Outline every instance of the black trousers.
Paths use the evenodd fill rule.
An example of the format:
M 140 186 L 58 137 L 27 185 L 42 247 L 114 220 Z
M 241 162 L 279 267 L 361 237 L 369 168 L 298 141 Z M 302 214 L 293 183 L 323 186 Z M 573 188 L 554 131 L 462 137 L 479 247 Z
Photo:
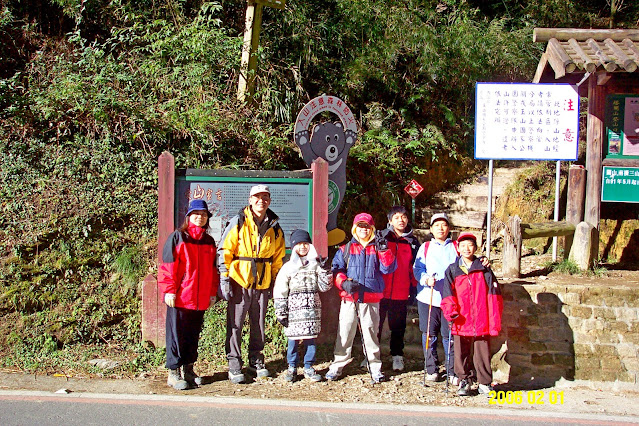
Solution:
M 182 308 L 172 308 L 167 306 L 166 325 L 166 367 L 169 369 L 176 369 L 181 366 L 193 363 L 197 360 L 198 342 L 203 325 L 204 315 L 205 311 L 194 310 Z
M 455 357 L 455 371 L 460 379 L 466 379 L 472 376 L 473 365 L 476 372 L 478 383 L 485 385 L 490 385 L 492 381 L 492 371 L 490 361 L 490 336 L 462 336 L 454 335 Z
M 406 327 L 407 308 L 408 300 L 400 300 L 382 299 L 380 302 L 380 306 L 379 310 L 380 314 L 380 319 L 378 335 L 378 340 L 381 340 L 381 335 L 385 319 L 388 317 L 389 328 L 391 333 L 390 340 L 390 352 L 391 356 L 403 356 L 404 338 Z

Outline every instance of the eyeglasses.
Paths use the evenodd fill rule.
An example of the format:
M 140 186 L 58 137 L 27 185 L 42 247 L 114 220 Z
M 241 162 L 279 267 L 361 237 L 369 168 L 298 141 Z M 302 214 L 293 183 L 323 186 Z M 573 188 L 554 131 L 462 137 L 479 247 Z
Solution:
M 371 226 L 365 223 L 358 223 L 356 226 L 359 228 L 367 229 L 371 229 Z

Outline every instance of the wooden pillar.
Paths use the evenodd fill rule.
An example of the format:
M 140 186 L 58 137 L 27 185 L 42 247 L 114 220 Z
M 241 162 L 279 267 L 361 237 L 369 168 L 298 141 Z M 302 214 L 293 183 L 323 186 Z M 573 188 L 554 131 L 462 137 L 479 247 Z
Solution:
M 158 266 L 162 261 L 162 249 L 168 237 L 175 227 L 175 159 L 169 152 L 165 151 L 158 157 L 158 239 L 157 258 Z M 157 347 L 165 346 L 165 328 L 166 308 L 163 298 L 163 294 L 159 291 L 157 281 L 152 275 L 148 275 L 144 281 L 142 292 L 142 341 L 150 341 Z
M 257 3 L 253 0 L 248 0 L 245 22 L 244 38 L 242 47 L 241 62 L 238 84 L 237 99 L 241 101 L 245 101 L 247 97 L 252 97 L 254 92 L 255 74 L 257 67 L 257 59 L 256 54 L 259 44 L 259 40 L 261 28 L 263 5 Z
M 510 217 L 507 223 L 505 231 L 504 242 L 502 266 L 502 273 L 504 278 L 520 278 L 521 262 L 522 239 L 521 226 L 521 220 L 517 214 L 513 217 Z
M 606 92 L 604 86 L 598 84 L 598 78 L 597 74 L 591 74 L 588 83 L 588 106 L 587 129 L 586 170 L 587 170 L 584 221 L 592 225 L 595 230 L 595 241 L 592 241 L 591 247 L 592 251 L 592 259 L 596 259 L 598 255 L 598 234 L 600 218 L 600 208 L 602 177 L 602 154 L 605 125 L 604 127 L 605 98 Z
M 582 166 L 572 165 L 569 170 L 568 179 L 566 217 L 566 222 L 576 225 L 583 221 L 584 213 L 584 205 L 586 182 L 586 169 Z M 574 235 L 566 235 L 564 238 L 564 258 L 568 258 L 573 242 Z
M 327 231 L 328 215 L 328 164 L 323 158 L 318 158 L 312 162 L 311 167 L 313 178 L 313 213 L 313 228 L 312 232 L 313 236 L 313 244 L 319 255 L 324 257 L 328 256 L 328 235 Z

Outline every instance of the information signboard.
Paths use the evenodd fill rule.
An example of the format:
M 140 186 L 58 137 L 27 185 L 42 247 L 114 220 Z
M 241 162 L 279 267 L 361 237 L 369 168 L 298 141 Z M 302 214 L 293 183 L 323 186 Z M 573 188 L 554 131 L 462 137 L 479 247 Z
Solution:
M 475 159 L 547 160 L 577 160 L 578 150 L 579 98 L 576 87 L 566 84 L 484 83 L 476 83 Z
M 185 215 L 190 201 L 194 199 L 202 199 L 206 201 L 210 211 L 213 215 L 210 219 L 210 233 L 216 242 L 220 241 L 226 223 L 243 208 L 248 205 L 249 192 L 251 187 L 259 183 L 267 184 L 271 192 L 272 203 L 270 207 L 279 217 L 279 222 L 284 232 L 287 247 L 289 247 L 289 235 L 295 229 L 303 229 L 312 232 L 312 179 L 298 178 L 251 178 L 208 176 L 177 176 L 175 188 L 176 192 L 176 221 L 182 221 Z
M 602 176 L 602 197 L 601 201 L 616 202 L 639 203 L 639 168 L 635 167 L 616 167 L 604 166 Z
M 607 96 L 606 109 L 607 158 L 628 158 L 635 159 L 639 158 L 639 95 L 615 95 Z

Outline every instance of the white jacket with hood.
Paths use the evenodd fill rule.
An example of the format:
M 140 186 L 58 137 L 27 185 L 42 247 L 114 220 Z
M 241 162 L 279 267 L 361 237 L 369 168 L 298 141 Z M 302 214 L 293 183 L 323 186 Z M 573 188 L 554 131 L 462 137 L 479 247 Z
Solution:
M 301 259 L 296 250 L 292 250 L 290 261 L 286 262 L 277 275 L 273 291 L 275 314 L 279 320 L 288 319 L 288 325 L 285 329 L 285 335 L 290 339 L 306 339 L 317 338 L 321 329 L 321 303 L 319 293 L 328 291 L 332 286 L 332 273 L 321 268 L 317 260 L 318 255 L 315 248 L 311 243 L 308 254 Z

